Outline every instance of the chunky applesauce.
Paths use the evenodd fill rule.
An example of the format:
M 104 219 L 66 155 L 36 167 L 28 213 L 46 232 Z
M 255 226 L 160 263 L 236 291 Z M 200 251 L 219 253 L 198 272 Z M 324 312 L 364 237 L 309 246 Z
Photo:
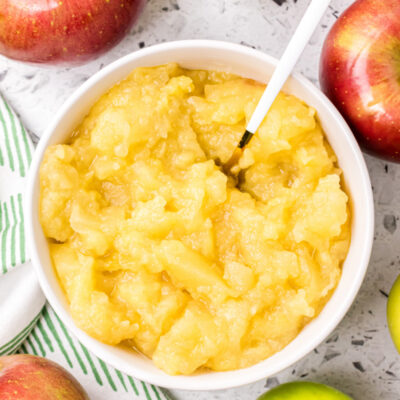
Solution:
M 186 70 L 175 64 L 149 68 L 138 68 L 99 99 L 66 144 L 49 146 L 40 170 L 41 193 L 40 216 L 55 268 L 77 325 L 93 337 L 107 344 L 129 346 L 149 356 L 158 367 L 170 374 L 189 374 L 204 368 L 221 371 L 246 367 L 263 360 L 286 346 L 323 307 L 338 283 L 350 240 L 350 217 L 347 197 L 341 185 L 341 172 L 336 163 L 335 155 L 326 140 L 314 110 L 295 97 L 281 93 L 240 160 L 238 180 L 228 178 L 217 164 L 227 161 L 238 142 L 264 88 L 262 84 L 222 72 Z

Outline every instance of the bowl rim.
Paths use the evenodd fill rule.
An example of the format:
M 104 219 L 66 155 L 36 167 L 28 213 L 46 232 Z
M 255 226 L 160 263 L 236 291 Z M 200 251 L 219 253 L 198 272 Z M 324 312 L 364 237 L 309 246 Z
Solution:
M 34 215 L 38 211 L 34 206 L 34 195 L 43 154 L 60 120 L 70 112 L 70 108 L 88 91 L 98 84 L 102 79 L 121 67 L 138 59 L 161 51 L 176 50 L 212 49 L 235 52 L 242 56 L 248 56 L 255 57 L 268 64 L 275 66 L 279 60 L 258 50 L 234 43 L 214 40 L 178 40 L 159 44 L 136 51 L 119 58 L 93 75 L 70 95 L 55 115 L 40 139 L 39 143 L 34 154 L 28 177 L 27 194 L 25 198 L 26 226 L 30 254 L 41 287 L 47 299 L 52 307 L 66 325 L 78 339 L 83 344 L 97 356 L 116 368 L 143 381 L 167 388 L 189 390 L 219 390 L 237 387 L 254 382 L 277 373 L 297 362 L 323 342 L 341 321 L 352 304 L 360 288 L 366 273 L 372 249 L 374 229 L 374 206 L 370 179 L 366 165 L 360 149 L 349 127 L 339 112 L 331 102 L 319 89 L 303 76 L 296 73 L 292 74 L 291 78 L 298 82 L 304 89 L 320 100 L 323 105 L 335 120 L 337 125 L 347 140 L 356 163 L 362 174 L 362 183 L 365 193 L 365 207 L 363 212 L 367 225 L 364 235 L 364 246 L 359 262 L 356 279 L 352 282 L 352 288 L 348 292 L 330 321 L 315 337 L 286 362 L 279 363 L 273 372 L 264 372 L 260 367 L 256 371 L 252 370 L 264 361 L 243 369 L 225 372 L 209 372 L 220 377 L 206 384 L 195 375 L 185 376 L 181 375 L 171 376 L 161 372 L 156 376 L 143 371 L 132 362 L 129 367 L 120 367 L 118 356 L 104 355 L 97 340 L 92 338 L 75 325 L 70 315 L 57 298 L 41 264 L 38 247 L 36 242 L 34 224 Z M 233 378 L 223 378 L 222 375 L 235 373 Z

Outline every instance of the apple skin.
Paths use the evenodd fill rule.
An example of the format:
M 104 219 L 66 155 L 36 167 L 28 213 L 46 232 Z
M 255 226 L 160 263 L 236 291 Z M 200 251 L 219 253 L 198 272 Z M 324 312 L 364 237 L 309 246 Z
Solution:
M 0 357 L 0 400 L 55 400 L 89 400 L 89 399 L 82 387 L 73 376 L 60 366 L 53 362 L 44 358 L 30 355 L 14 355 Z
M 400 353 L 400 275 L 395 282 L 390 292 L 387 304 L 387 317 L 389 330 L 391 334 L 394 343 L 399 353 Z
M 392 161 L 400 162 L 400 0 L 357 0 L 346 10 L 336 22 L 329 33 L 324 44 L 321 56 L 320 69 L 320 80 L 321 88 L 342 114 L 349 124 L 360 144 L 367 152 Z
M 0 0 L 0 53 L 10 58 L 32 63 L 67 64 L 71 65 L 78 64 L 91 60 L 115 45 L 126 35 L 137 18 L 146 0 Z
M 275 387 L 258 398 L 258 400 L 352 400 L 350 397 L 329 386 L 317 383 L 309 382 L 291 382 Z

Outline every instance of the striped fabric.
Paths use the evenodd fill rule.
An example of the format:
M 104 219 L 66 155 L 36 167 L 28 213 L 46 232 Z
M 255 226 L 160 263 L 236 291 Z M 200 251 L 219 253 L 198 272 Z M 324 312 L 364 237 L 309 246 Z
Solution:
M 5 344 L 0 347 L 0 356 L 12 354 L 18 351 L 21 346 L 21 345 L 27 338 L 35 326 L 38 321 L 41 314 L 40 312 L 38 315 L 34 317 L 32 321 L 19 333 L 11 340 Z
M 22 205 L 22 196 L 25 179 L 32 156 L 33 148 L 32 144 L 24 128 L 14 113 L 1 96 L 0 99 L 0 211 L 0 247 L 1 251 L 0 270 L 0 274 L 7 273 L 9 269 L 26 262 L 26 247 L 24 231 L 24 225 Z
M 33 146 L 22 124 L 5 101 L 0 95 L 0 266 L 0 355 L 19 353 L 28 353 L 45 357 L 57 362 L 68 370 L 81 382 L 91 399 L 101 400 L 124 399 L 168 400 L 170 397 L 163 390 L 135 379 L 110 366 L 92 354 L 73 337 L 48 304 L 43 307 L 44 299 L 39 288 L 27 255 L 24 226 L 23 193 L 26 177 L 33 153 Z
M 7 166 L 12 172 L 16 172 L 21 177 L 25 177 L 27 173 L 31 160 L 33 147 L 23 126 L 9 106 L 1 96 L 0 103 L 0 123 L 3 133 L 0 137 L 0 166 Z
M 0 355 L 10 353 L 16 350 L 29 334 L 38 318 L 38 314 L 44 305 L 45 300 L 37 281 L 28 259 L 24 226 L 23 195 L 27 172 L 32 158 L 33 146 L 31 141 L 19 119 L 4 99 L 0 95 L 0 321 Z
M 46 306 L 40 314 L 34 328 L 17 352 L 33 354 L 51 359 L 69 370 L 87 390 L 90 398 L 98 400 L 123 400 L 127 399 L 166 400 L 171 399 L 165 391 L 152 385 L 146 384 L 122 373 L 121 371 L 109 366 L 91 353 L 70 334 L 59 318 L 50 307 Z
M 17 265 L 25 263 L 26 259 L 26 249 L 24 227 L 24 223 L 22 199 L 22 193 L 17 193 L 10 196 L 0 203 L 0 227 L 1 249 L 1 273 L 6 273 L 9 269 L 14 267 Z

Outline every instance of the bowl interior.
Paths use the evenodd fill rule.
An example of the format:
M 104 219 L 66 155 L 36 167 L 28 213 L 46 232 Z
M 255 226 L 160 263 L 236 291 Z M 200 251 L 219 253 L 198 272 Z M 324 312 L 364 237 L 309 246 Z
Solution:
M 30 246 L 32 258 L 43 290 L 51 305 L 80 341 L 99 357 L 121 370 L 142 380 L 165 387 L 196 390 L 222 389 L 246 384 L 277 373 L 300 359 L 325 339 L 340 321 L 350 306 L 360 286 L 368 264 L 373 239 L 373 208 L 371 187 L 367 170 L 363 158 L 350 130 L 338 112 L 319 90 L 301 76 L 291 76 L 283 90 L 295 95 L 316 109 L 328 139 L 337 156 L 345 178 L 345 183 L 352 200 L 352 238 L 349 252 L 343 266 L 343 272 L 339 285 L 320 315 L 305 327 L 297 337 L 285 348 L 266 360 L 246 369 L 227 372 L 210 372 L 189 376 L 168 376 L 153 365 L 152 361 L 133 352 L 100 343 L 76 327 L 68 312 L 68 305 L 53 270 L 46 241 L 38 219 L 39 181 L 38 172 L 45 148 L 49 145 L 63 142 L 74 127 L 80 123 L 98 97 L 119 81 L 127 76 L 131 70 L 139 66 L 152 66 L 176 61 L 184 67 L 198 69 L 214 69 L 230 72 L 262 82 L 268 82 L 276 64 L 276 60 L 260 52 L 238 45 L 212 41 L 182 41 L 162 44 L 133 53 L 115 62 L 89 79 L 64 105 L 40 141 L 31 170 L 28 198 L 28 233 L 31 237 Z

